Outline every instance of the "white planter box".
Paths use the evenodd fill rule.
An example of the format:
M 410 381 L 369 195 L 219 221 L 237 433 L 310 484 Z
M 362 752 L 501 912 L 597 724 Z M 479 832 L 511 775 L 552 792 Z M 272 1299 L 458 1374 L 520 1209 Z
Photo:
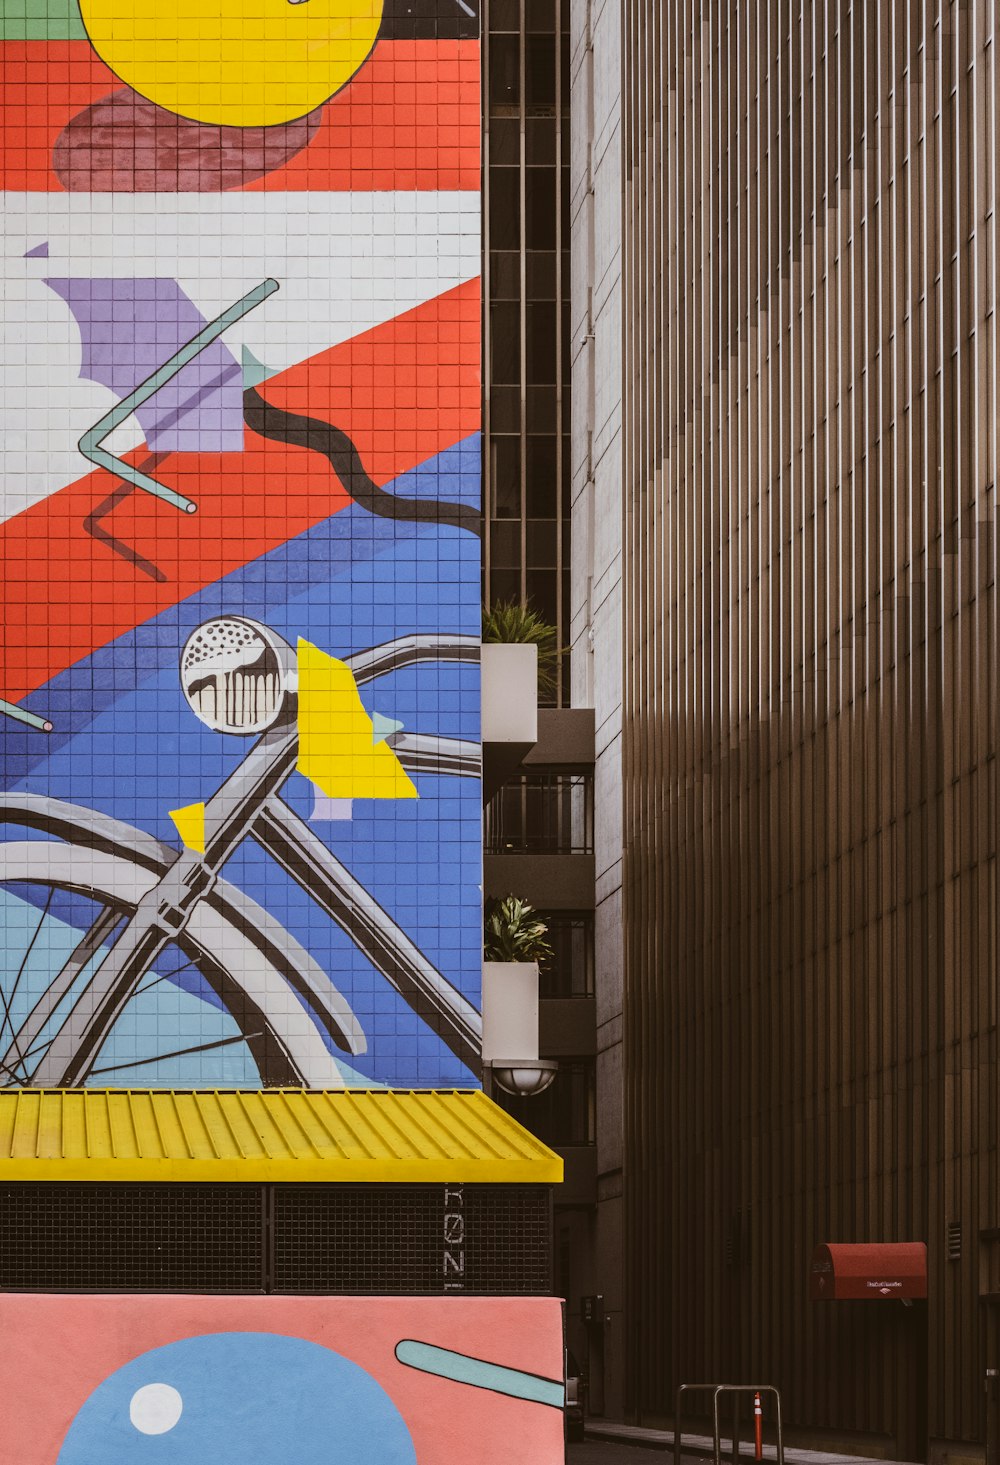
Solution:
M 484 961 L 482 986 L 483 1056 L 484 1063 L 529 1061 L 538 1060 L 539 1025 L 538 1004 L 539 975 L 537 963 L 516 963 Z
M 537 719 L 538 647 L 526 644 L 483 644 L 481 658 L 482 714 L 482 739 L 484 743 L 506 743 L 529 747 L 537 742 L 538 732 Z

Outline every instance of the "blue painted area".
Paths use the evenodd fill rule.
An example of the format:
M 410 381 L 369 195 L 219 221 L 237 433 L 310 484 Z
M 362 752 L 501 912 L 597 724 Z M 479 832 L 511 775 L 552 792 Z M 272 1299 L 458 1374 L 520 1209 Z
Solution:
M 396 1347 L 396 1356 L 400 1362 L 419 1371 L 473 1387 L 561 1409 L 565 1402 L 564 1383 L 415 1340 L 403 1340 Z
M 415 1465 L 416 1455 L 408 1428 L 390 1396 L 364 1369 L 321 1345 L 293 1337 L 256 1333 L 223 1333 L 185 1339 L 140 1355 L 106 1379 L 87 1399 L 71 1425 L 57 1459 L 57 1465 L 253 1465 L 277 1465 L 294 1460 L 295 1465 Z
M 0 760 L 7 788 L 44 794 L 116 817 L 179 847 L 169 810 L 208 799 L 245 757 L 250 741 L 212 732 L 197 720 L 183 698 L 178 677 L 179 652 L 191 631 L 215 614 L 243 614 L 264 621 L 293 644 L 301 635 L 338 657 L 414 632 L 478 635 L 480 611 L 480 546 L 476 536 L 455 528 L 387 521 L 353 505 L 78 662 L 25 702 L 44 709 L 57 728 L 47 739 L 9 722 L 0 723 Z M 478 1008 L 481 973 L 481 789 L 477 780 L 418 775 L 418 801 L 354 800 L 350 819 L 313 823 L 314 831 L 458 989 Z M 351 1060 L 354 1081 L 416 1086 L 470 1084 L 472 1076 L 332 923 L 256 846 L 247 841 L 225 867 L 225 877 L 259 902 L 308 949 L 349 1000 L 366 1032 L 369 1052 Z M 479 674 L 476 666 L 424 664 L 361 688 L 368 713 L 418 731 L 479 741 Z M 479 436 L 458 444 L 390 485 L 400 495 L 473 503 L 479 501 Z M 210 1082 L 214 1072 L 210 1054 L 172 1065 L 170 1081 Z M 313 811 L 314 787 L 293 772 L 282 795 L 305 819 Z M 218 1003 L 194 972 L 175 980 L 201 1002 L 213 1036 L 208 1010 Z M 217 1080 L 231 1082 L 234 1055 L 220 1049 Z M 156 1020 L 147 1013 L 135 1034 L 156 1038 Z M 156 1066 L 135 1071 L 150 1083 L 167 1082 Z M 6 825 L 0 838 L 42 837 Z M 173 1002 L 169 981 L 160 984 L 158 1002 Z M 115 1056 L 120 1062 L 126 1038 L 121 1030 Z

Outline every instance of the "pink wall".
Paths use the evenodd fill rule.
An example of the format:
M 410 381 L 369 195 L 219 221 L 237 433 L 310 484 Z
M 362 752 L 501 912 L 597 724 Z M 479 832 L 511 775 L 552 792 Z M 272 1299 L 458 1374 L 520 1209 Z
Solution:
M 392 1448 L 375 1427 L 360 1431 L 366 1444 L 343 1455 L 345 1465 L 375 1465 L 411 1459 L 422 1465 L 555 1465 L 563 1459 L 561 1410 L 422 1372 L 397 1360 L 396 1346 L 406 1338 L 554 1381 L 562 1377 L 562 1323 L 560 1302 L 548 1299 L 391 1298 L 31 1295 L 0 1295 L 0 1455 L 4 1465 L 73 1465 L 93 1450 L 92 1465 L 228 1465 L 230 1449 L 241 1465 L 305 1465 L 324 1458 L 337 1465 L 363 1406 L 354 1403 L 368 1388 L 391 1419 Z M 276 1459 L 252 1416 L 256 1407 L 274 1424 L 274 1396 L 267 1402 L 248 1374 L 237 1418 L 212 1418 L 211 1398 L 226 1396 L 223 1381 L 199 1403 L 186 1395 L 182 1425 L 154 1434 L 132 1426 L 128 1402 L 140 1384 L 175 1380 L 184 1395 L 183 1371 L 166 1360 L 197 1357 L 209 1345 L 237 1360 L 249 1340 L 279 1360 L 265 1375 L 289 1412 L 288 1461 Z M 321 1345 L 342 1359 L 305 1348 L 306 1356 L 341 1369 L 346 1382 L 331 1390 L 301 1384 L 292 1358 L 286 1378 L 281 1371 L 293 1349 L 277 1340 L 282 1336 Z M 242 1334 L 245 1338 L 184 1345 L 147 1364 L 133 1362 L 153 1349 L 218 1334 Z M 90 1395 L 125 1365 L 129 1371 L 104 1389 L 97 1406 Z M 314 1427 L 324 1434 L 322 1445 L 308 1446 Z M 341 1358 L 365 1370 L 378 1389 Z M 319 1408 L 323 1427 L 309 1422 Z

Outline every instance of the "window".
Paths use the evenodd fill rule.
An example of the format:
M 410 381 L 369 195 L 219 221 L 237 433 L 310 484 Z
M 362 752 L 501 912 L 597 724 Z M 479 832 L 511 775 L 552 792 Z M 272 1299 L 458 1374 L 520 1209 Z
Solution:
M 498 167 L 491 170 L 489 185 L 489 215 L 490 245 L 492 250 L 520 250 L 520 173 L 516 167 Z
M 488 854 L 514 853 L 593 853 L 593 781 L 591 775 L 556 773 L 523 774 L 500 790 L 488 804 L 485 813 L 485 849 Z
M 517 384 L 520 379 L 520 314 L 517 302 L 501 302 L 491 306 L 490 337 L 490 356 L 492 380 L 499 384 Z
M 530 167 L 525 170 L 526 232 L 526 247 L 530 250 L 554 250 L 556 243 L 556 214 L 557 192 L 553 187 L 553 170 L 546 168 Z M 554 312 L 554 302 L 549 302 L 549 308 Z
M 548 940 L 554 955 L 540 967 L 540 997 L 545 998 L 565 998 L 594 996 L 594 918 L 592 913 L 576 912 L 539 912 L 538 916 L 545 921 L 548 931 Z
M 497 1089 L 494 1096 L 499 1104 L 533 1134 L 552 1147 L 568 1147 L 594 1144 L 595 1138 L 595 1063 L 590 1059 L 561 1060 L 553 1082 L 542 1094 L 528 1098 L 508 1095 Z
M 498 109 L 519 106 L 521 92 L 520 81 L 520 43 L 518 34 L 490 35 L 489 42 L 489 56 L 488 97 L 490 113 Z

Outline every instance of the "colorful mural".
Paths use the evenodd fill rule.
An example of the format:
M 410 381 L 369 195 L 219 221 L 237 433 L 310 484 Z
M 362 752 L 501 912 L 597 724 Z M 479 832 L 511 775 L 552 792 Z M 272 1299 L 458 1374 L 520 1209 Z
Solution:
M 479 700 L 480 508 L 480 68 L 477 7 L 466 0 L 263 0 L 259 7 L 149 0 L 3 0 L 3 290 L 0 383 L 2 585 L 0 589 L 0 1086 L 450 1086 L 478 1081 L 481 877 Z
M 240 1465 L 274 1465 L 287 1459 L 291 1440 L 297 1465 L 328 1465 L 335 1459 L 358 1465 L 507 1465 L 511 1459 L 543 1465 L 563 1460 L 562 1313 L 555 1299 L 94 1296 L 0 1295 L 0 1330 L 19 1344 L 0 1357 L 5 1449 L 24 1465 Z M 60 1339 L 59 1368 L 52 1369 L 52 1340 Z

